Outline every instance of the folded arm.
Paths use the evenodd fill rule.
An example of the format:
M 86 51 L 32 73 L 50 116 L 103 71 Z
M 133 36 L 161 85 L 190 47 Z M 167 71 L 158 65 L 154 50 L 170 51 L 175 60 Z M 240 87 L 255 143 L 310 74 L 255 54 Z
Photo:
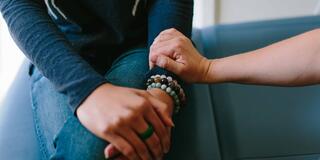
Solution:
M 74 111 L 87 96 L 97 87 L 106 81 L 103 76 L 99 74 L 73 49 L 71 45 L 53 22 L 47 13 L 43 0 L 0 0 L 0 10 L 10 30 L 12 36 L 18 46 L 28 58 L 40 71 L 43 75 L 49 79 L 58 91 L 68 95 L 71 108 Z

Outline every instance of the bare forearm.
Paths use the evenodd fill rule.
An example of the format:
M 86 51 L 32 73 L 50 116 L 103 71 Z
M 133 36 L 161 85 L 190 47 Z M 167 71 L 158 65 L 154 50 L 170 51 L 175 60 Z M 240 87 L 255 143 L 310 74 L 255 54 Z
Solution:
M 208 74 L 208 82 L 232 82 L 256 84 L 277 85 L 291 86 L 298 85 L 303 85 L 319 83 L 320 81 L 320 30 L 318 29 L 297 36 L 274 44 L 264 48 L 250 52 L 229 57 L 213 60 L 210 61 L 211 65 Z

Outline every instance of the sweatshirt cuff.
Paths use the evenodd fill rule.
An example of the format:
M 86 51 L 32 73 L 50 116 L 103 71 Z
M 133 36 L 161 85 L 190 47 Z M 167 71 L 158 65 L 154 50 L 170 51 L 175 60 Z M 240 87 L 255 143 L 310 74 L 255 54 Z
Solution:
M 83 86 L 79 87 L 76 88 L 79 88 L 75 91 L 69 94 L 69 100 L 70 108 L 76 117 L 76 111 L 78 108 L 86 99 L 93 91 L 101 85 L 109 82 L 104 78 L 101 76 L 102 77 L 92 79 L 86 82 Z

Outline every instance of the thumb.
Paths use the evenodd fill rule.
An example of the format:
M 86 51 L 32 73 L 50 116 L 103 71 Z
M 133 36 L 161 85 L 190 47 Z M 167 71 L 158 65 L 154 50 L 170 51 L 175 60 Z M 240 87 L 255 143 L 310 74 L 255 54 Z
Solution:
M 104 153 L 105 151 L 105 158 L 108 159 L 113 159 L 117 157 L 120 157 L 121 153 L 120 151 L 116 149 L 114 145 L 110 144 L 105 148 Z
M 170 58 L 165 56 L 159 56 L 156 61 L 156 63 L 159 67 L 164 68 L 170 71 L 175 73 L 176 74 L 180 73 L 180 72 L 182 68 L 183 67 L 181 63 L 177 62 Z
M 154 68 L 155 64 L 151 61 L 149 59 L 149 69 L 152 70 L 150 69 Z

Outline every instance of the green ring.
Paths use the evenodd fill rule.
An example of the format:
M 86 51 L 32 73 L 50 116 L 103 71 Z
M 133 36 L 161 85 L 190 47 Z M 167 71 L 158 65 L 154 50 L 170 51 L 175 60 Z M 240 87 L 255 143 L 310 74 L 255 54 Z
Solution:
M 145 140 L 152 136 L 153 132 L 154 132 L 153 127 L 152 125 L 148 124 L 148 127 L 146 131 L 140 134 L 139 135 L 140 139 Z

